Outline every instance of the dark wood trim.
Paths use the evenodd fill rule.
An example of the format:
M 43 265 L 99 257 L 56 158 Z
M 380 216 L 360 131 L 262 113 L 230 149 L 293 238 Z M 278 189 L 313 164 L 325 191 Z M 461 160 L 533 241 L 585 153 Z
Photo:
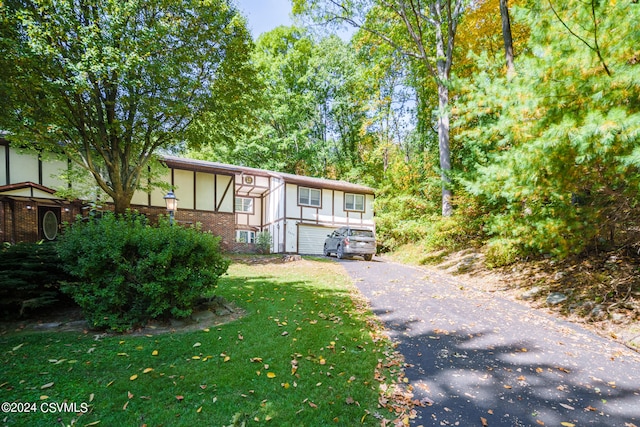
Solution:
M 226 197 L 229 190 L 232 185 L 235 189 L 235 178 L 236 177 L 232 176 L 224 191 L 219 203 L 215 206 L 215 211 L 218 212 L 220 208 Z M 234 198 L 232 205 L 232 212 L 235 213 L 235 200 Z

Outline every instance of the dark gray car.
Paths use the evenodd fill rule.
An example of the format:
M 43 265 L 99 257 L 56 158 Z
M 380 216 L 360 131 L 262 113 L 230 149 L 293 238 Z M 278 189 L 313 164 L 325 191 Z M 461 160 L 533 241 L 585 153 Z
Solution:
M 374 232 L 372 230 L 363 228 L 342 227 L 330 233 L 325 241 L 324 246 L 324 255 L 328 256 L 334 252 L 339 259 L 356 255 L 362 256 L 365 260 L 370 261 L 376 252 L 376 241 Z

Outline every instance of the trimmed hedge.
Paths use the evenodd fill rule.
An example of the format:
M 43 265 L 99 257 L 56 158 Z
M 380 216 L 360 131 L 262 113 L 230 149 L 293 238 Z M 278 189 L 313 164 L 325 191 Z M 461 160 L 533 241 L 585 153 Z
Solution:
M 151 319 L 171 317 L 182 318 L 190 316 L 194 307 L 202 296 L 212 294 L 217 285 L 218 278 L 227 271 L 229 263 L 222 255 L 219 246 L 219 238 L 193 227 L 171 226 L 164 217 L 157 226 L 149 226 L 145 217 L 136 213 L 129 213 L 119 216 L 107 212 L 101 219 L 78 221 L 66 229 L 59 243 L 58 250 L 67 270 L 78 282 L 63 284 L 62 291 L 68 293 L 82 308 L 88 321 L 93 327 L 124 331 L 144 324 Z

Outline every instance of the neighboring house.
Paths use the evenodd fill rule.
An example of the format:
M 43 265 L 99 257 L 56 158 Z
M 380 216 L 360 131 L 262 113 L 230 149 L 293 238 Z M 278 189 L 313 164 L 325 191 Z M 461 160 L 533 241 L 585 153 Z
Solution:
M 374 190 L 368 187 L 342 181 L 314 178 L 205 161 L 166 156 L 164 160 L 167 170 L 163 179 L 174 191 L 179 200 L 175 221 L 185 224 L 201 223 L 203 229 L 222 237 L 222 246 L 228 250 L 251 250 L 258 232 L 269 231 L 272 237 L 272 253 L 322 254 L 324 238 L 334 229 L 347 224 L 375 229 L 373 212 Z M 0 139 L 0 237 L 4 242 L 32 241 L 55 238 L 62 221 L 72 222 L 78 214 L 87 215 L 89 197 L 72 202 L 56 196 L 56 189 L 73 187 L 76 183 L 65 172 L 72 166 L 65 159 L 19 151 Z M 152 218 L 166 213 L 163 190 L 155 189 L 150 192 L 137 191 L 132 200 L 132 208 Z

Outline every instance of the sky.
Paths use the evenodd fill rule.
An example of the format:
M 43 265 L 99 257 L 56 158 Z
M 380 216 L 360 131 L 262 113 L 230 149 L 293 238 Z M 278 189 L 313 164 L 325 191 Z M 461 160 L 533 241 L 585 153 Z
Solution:
M 255 40 L 262 32 L 267 32 L 281 25 L 289 26 L 293 24 L 291 17 L 291 0 L 234 0 L 239 8 L 247 18 L 249 28 Z

